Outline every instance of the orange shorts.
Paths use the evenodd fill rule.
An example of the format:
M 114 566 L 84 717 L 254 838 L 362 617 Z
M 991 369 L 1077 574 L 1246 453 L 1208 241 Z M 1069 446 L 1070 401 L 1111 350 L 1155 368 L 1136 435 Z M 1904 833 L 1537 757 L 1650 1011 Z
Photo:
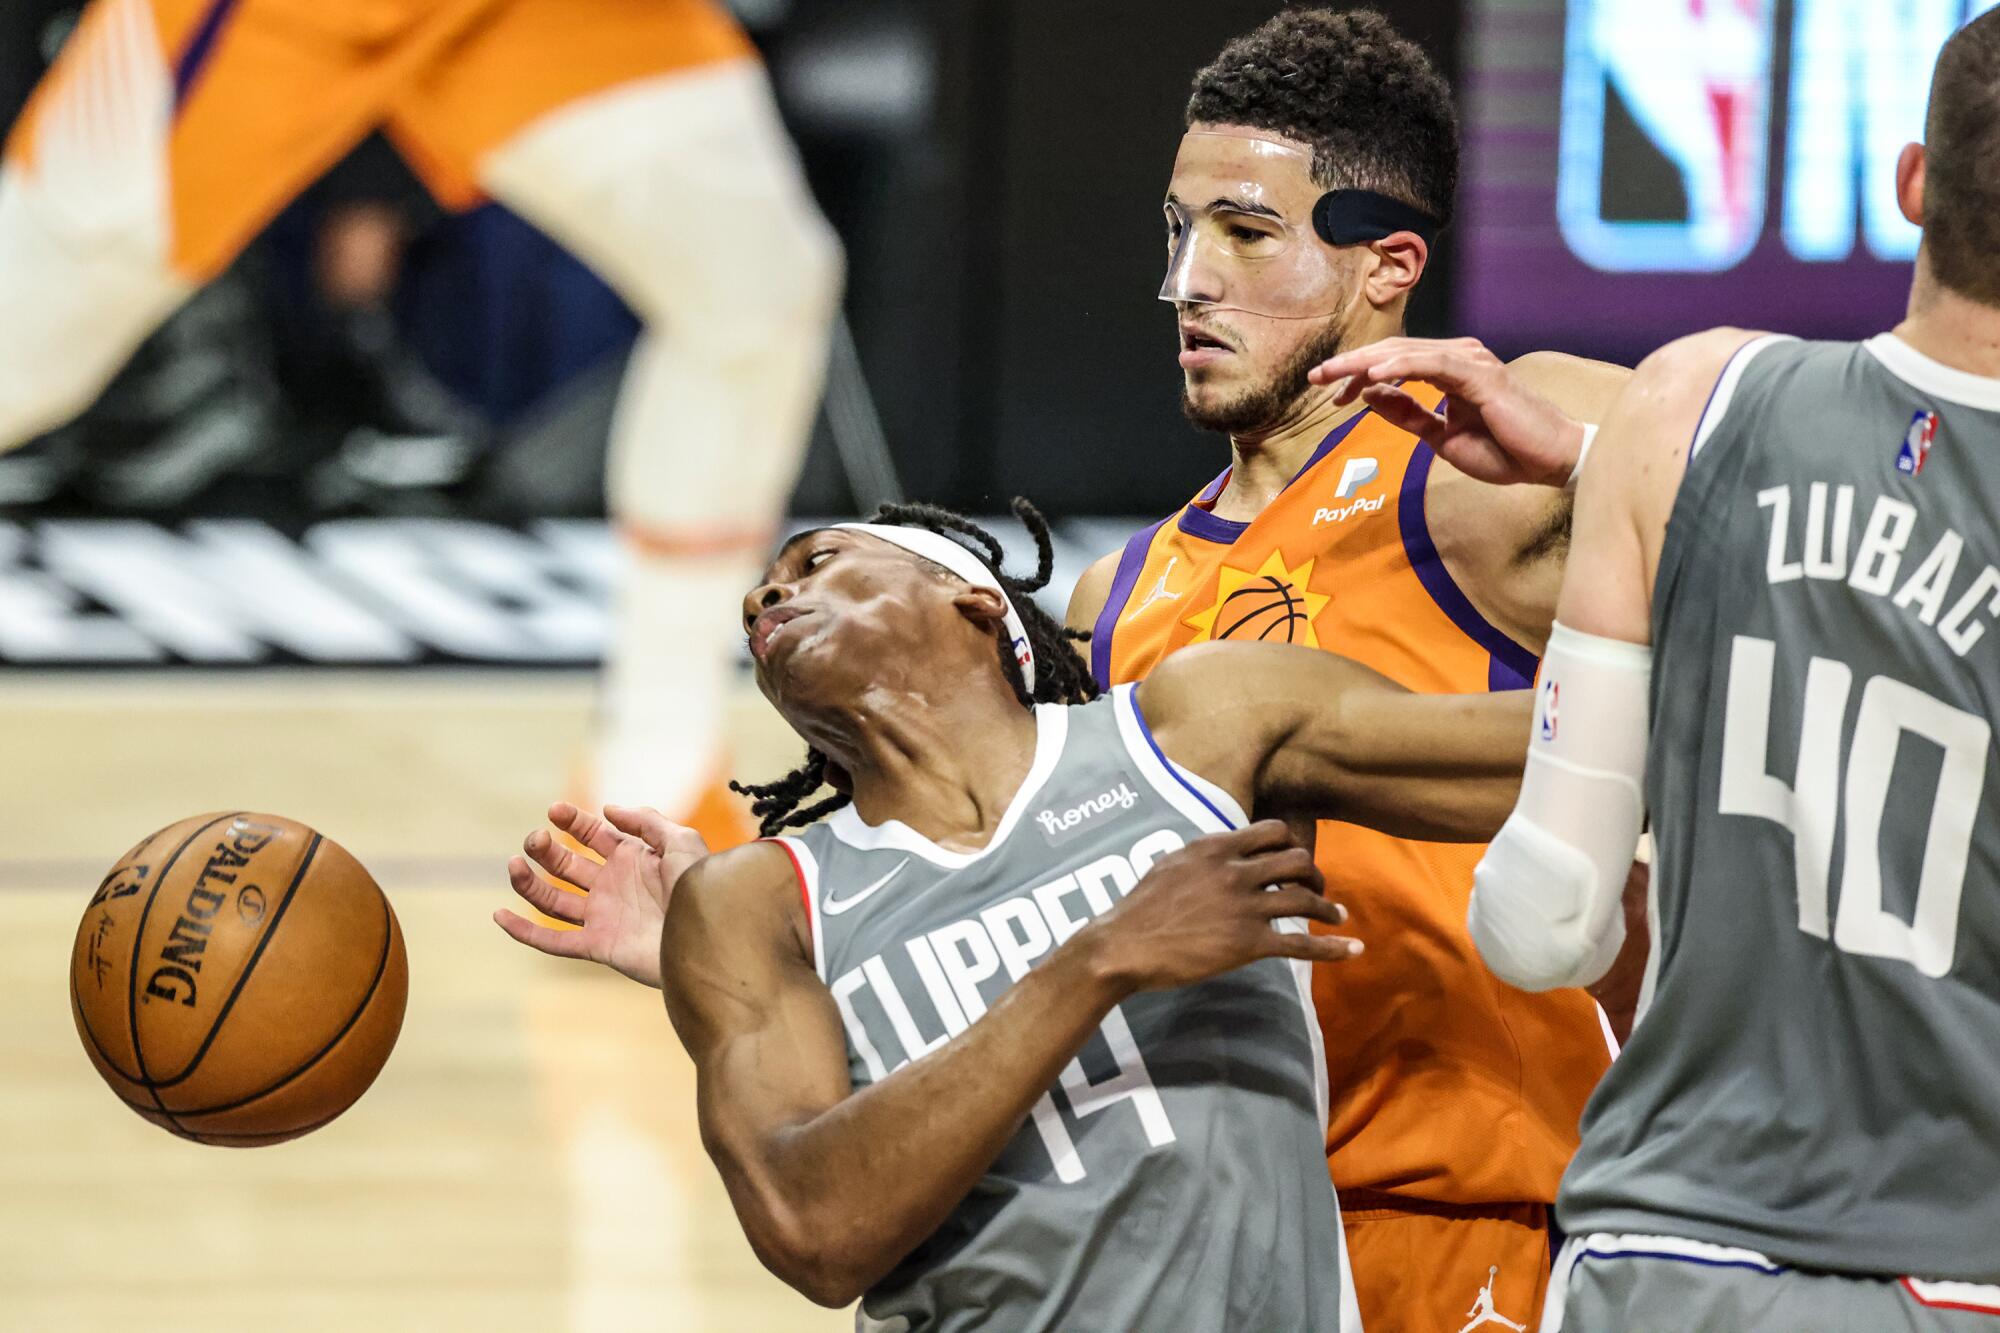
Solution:
M 1477 1330 L 1534 1330 L 1538 1324 L 1551 1266 L 1547 1208 L 1541 1204 L 1456 1207 L 1441 1205 L 1348 1208 L 1343 1202 L 1343 1216 L 1354 1283 L 1364 1326 L 1371 1333 L 1473 1333 Z
M 218 274 L 278 211 L 374 128 L 385 129 L 443 205 L 460 209 L 479 201 L 478 164 L 484 156 L 545 114 L 572 101 L 634 80 L 755 55 L 746 35 L 713 0 L 137 0 L 150 8 L 176 97 L 167 153 L 173 268 L 197 283 Z M 34 127 L 47 99 L 77 92 L 64 86 L 71 70 L 88 67 L 80 48 L 104 37 L 110 5 L 130 0 L 94 0 L 78 32 L 16 125 L 8 148 L 10 159 L 32 164 Z

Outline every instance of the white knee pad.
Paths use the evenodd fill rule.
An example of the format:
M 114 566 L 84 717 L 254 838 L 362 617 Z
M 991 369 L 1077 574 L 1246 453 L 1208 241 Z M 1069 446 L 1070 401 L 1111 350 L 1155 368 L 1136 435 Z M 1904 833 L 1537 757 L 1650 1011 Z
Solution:
M 813 203 L 759 64 L 740 61 L 630 83 L 546 115 L 488 158 L 480 171 L 486 187 L 598 270 L 646 318 L 649 328 L 633 356 L 614 432 L 608 484 L 614 513 L 665 535 L 705 537 L 774 525 L 796 475 L 824 375 L 827 334 L 839 295 L 843 262 L 838 241 Z
M 146 336 L 194 290 L 169 268 L 167 141 L 171 125 L 172 89 L 152 15 L 143 0 L 110 0 L 89 13 L 51 78 L 26 157 L 0 167 L 0 402 L 0 451 L 12 447 L 69 419 L 88 406 Z

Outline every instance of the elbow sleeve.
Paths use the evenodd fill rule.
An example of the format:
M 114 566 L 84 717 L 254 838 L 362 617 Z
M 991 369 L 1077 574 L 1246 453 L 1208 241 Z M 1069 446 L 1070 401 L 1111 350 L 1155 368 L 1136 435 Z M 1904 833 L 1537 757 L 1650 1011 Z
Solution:
M 1622 893 L 1643 824 L 1650 650 L 1644 646 L 1582 634 L 1557 623 L 1543 665 L 1526 768 L 1518 804 L 1476 869 L 1467 926 L 1482 956 L 1497 976 L 1524 990 L 1590 984 L 1606 973 L 1624 941 Z

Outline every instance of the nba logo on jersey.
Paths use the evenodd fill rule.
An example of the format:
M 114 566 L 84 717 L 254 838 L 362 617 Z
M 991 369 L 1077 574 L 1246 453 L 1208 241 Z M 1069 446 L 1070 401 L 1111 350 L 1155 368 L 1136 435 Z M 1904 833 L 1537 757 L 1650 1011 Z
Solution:
M 1933 444 L 1939 419 L 1934 411 L 1920 410 L 1914 414 L 1901 446 L 1896 463 L 1897 470 L 1914 476 L 1921 473 Z
M 1552 742 L 1556 739 L 1559 729 L 1558 709 L 1559 693 L 1559 683 L 1550 678 L 1543 686 L 1540 704 L 1539 736 L 1543 742 Z

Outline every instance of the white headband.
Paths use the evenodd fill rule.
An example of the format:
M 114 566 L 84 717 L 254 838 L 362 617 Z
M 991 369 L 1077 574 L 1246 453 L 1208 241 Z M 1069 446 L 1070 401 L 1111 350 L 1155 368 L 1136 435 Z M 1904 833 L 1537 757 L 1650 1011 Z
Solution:
M 1035 661 L 1024 623 L 1009 595 L 979 558 L 959 543 L 943 535 L 924 528 L 859 522 L 832 525 L 837 529 L 863 532 L 901 548 L 945 568 L 971 586 L 989 589 L 999 594 L 1005 607 L 1005 624 L 1028 693 L 1032 696 L 1036 679 Z

